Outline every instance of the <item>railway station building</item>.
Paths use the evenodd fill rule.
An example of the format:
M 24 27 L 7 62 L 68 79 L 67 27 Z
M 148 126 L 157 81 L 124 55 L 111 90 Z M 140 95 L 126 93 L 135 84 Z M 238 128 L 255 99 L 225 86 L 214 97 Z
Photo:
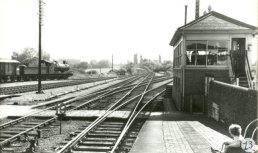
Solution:
M 173 73 L 174 81 L 172 93 L 172 98 L 175 103 L 178 110 L 195 113 L 207 113 L 207 107 L 205 93 L 205 76 L 209 75 L 214 77 L 215 80 L 227 83 L 233 83 L 237 78 L 244 83 L 241 85 L 249 88 L 252 77 L 248 60 L 252 51 L 252 40 L 255 36 L 256 32 L 256 27 L 234 19 L 214 11 L 212 11 L 178 28 L 174 34 L 170 43 L 173 48 Z

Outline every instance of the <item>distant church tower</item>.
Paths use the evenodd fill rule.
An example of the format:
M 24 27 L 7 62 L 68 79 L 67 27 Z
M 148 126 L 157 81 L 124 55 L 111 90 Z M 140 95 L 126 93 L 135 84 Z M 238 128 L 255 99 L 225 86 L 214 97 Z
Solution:
M 142 55 L 140 55 L 140 64 L 142 64 L 143 60 Z
M 159 57 L 159 64 L 163 63 L 162 62 L 160 54 Z
M 135 54 L 134 55 L 134 64 L 138 64 L 138 57 L 137 53 Z

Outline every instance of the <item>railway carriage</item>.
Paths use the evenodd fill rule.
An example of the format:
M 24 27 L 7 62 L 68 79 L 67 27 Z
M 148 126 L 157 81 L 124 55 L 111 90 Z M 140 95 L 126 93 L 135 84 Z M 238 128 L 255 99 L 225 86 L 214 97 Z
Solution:
M 12 60 L 0 59 L 0 74 L 1 82 L 6 82 L 11 81 L 9 82 L 18 81 L 22 81 L 37 80 L 38 78 L 38 67 L 36 66 L 30 66 L 22 65 L 19 61 L 15 60 Z M 41 76 L 42 80 L 46 80 L 48 79 L 52 80 L 57 79 L 66 79 L 71 76 L 72 76 L 72 72 L 70 71 L 69 70 L 69 66 L 65 61 L 61 64 L 55 61 L 54 62 L 50 62 L 45 60 L 42 60 L 41 71 Z
M 8 80 L 15 81 L 13 80 L 17 77 L 14 76 L 17 76 L 17 72 L 16 69 L 19 64 L 20 66 L 20 62 L 16 60 L 0 59 L 0 76 L 1 82 L 6 82 Z

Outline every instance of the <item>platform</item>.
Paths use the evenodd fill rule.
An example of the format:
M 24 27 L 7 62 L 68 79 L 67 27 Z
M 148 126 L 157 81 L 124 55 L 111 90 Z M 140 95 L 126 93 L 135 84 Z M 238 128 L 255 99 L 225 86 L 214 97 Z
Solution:
M 180 112 L 175 110 L 174 106 L 170 106 L 166 105 L 168 107 L 165 107 L 167 110 L 163 112 L 153 112 L 150 117 L 145 123 L 142 128 L 130 152 L 131 153 L 169 153 L 210 153 L 210 147 L 220 148 L 223 142 L 231 140 L 227 132 L 227 128 L 217 122 L 202 115 L 195 115 L 187 113 Z

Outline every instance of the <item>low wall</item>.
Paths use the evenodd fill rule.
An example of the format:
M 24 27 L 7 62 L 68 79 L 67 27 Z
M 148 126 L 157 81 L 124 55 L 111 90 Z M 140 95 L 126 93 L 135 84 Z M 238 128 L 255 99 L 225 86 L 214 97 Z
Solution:
M 209 86 L 208 105 L 208 114 L 209 116 L 214 118 L 214 115 L 218 115 L 216 119 L 217 119 L 221 122 L 225 123 L 228 125 L 233 123 L 241 125 L 242 129 L 244 130 L 248 123 L 253 120 L 257 118 L 257 91 L 246 88 L 236 86 L 217 81 L 211 81 Z M 216 111 L 217 108 L 217 113 Z

